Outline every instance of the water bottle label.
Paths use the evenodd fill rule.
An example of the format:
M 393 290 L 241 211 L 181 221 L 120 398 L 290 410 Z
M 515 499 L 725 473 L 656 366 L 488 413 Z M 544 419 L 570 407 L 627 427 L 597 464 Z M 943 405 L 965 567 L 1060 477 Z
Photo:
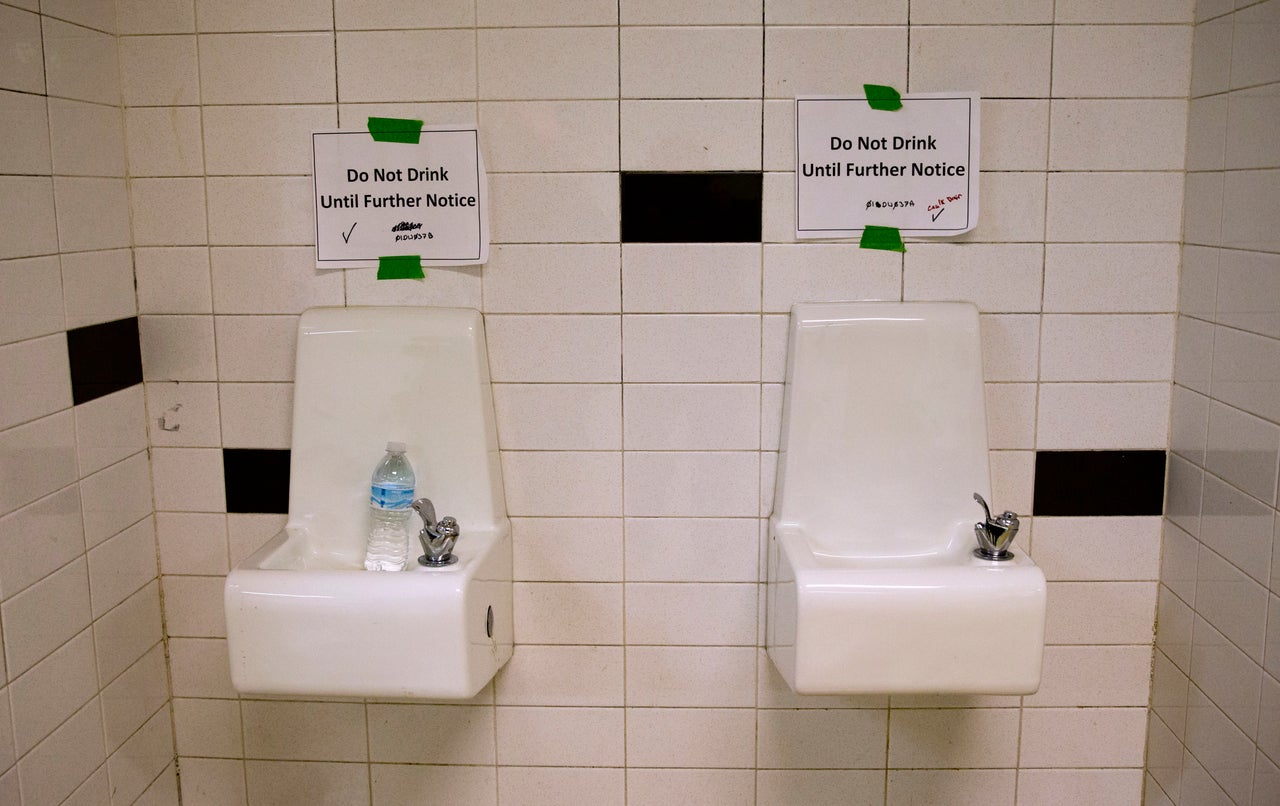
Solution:
M 384 486 L 375 484 L 371 486 L 370 505 L 382 509 L 408 509 L 412 503 L 414 492 L 413 488 L 398 486 Z

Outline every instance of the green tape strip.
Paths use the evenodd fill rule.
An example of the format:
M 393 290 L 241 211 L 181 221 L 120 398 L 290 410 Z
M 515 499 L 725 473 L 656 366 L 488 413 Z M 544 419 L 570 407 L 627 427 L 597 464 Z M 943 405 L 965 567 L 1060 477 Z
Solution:
M 864 84 L 864 90 L 870 107 L 877 110 L 886 111 L 894 111 L 902 108 L 901 97 L 897 90 L 889 86 L 869 84 Z
M 859 244 L 861 248 L 901 252 L 906 251 L 898 228 L 891 227 L 873 226 L 869 225 L 864 228 Z
M 398 279 L 424 279 L 420 255 L 398 255 L 396 256 L 380 256 L 377 276 L 377 280 Z
M 420 140 L 421 131 L 424 125 L 422 120 L 372 117 L 368 117 L 368 129 L 374 141 L 417 144 Z

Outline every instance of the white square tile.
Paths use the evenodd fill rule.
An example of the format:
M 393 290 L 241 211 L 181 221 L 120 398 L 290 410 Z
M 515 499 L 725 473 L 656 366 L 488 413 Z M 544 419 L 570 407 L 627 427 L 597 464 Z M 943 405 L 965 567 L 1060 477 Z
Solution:
M 471 32 L 459 30 L 411 30 L 407 31 L 348 32 L 337 34 L 338 97 L 344 102 L 396 101 L 408 98 L 420 100 L 473 100 L 476 94 L 475 39 Z
M 147 651 L 163 638 L 162 632 L 158 581 L 149 584 L 122 604 L 94 622 L 94 638 L 100 680 L 113 679 L 143 656 Z
M 480 308 L 482 297 L 480 266 L 460 266 L 455 267 L 440 267 L 424 270 L 425 278 L 421 280 L 392 280 L 378 281 L 375 268 L 344 270 L 347 305 L 408 305 Z
M 1239 9 L 1235 15 L 1231 49 L 1230 87 L 1237 88 L 1280 81 L 1280 60 L 1273 46 L 1280 33 L 1280 6 L 1273 2 L 1266 2 Z
M 1048 644 L 1145 644 L 1151 642 L 1156 608 L 1156 582 L 1049 582 L 1048 587 L 1048 607 L 1044 640 Z
M 1222 248 L 1184 244 L 1182 248 L 1182 269 L 1177 290 L 1178 305 L 1177 310 L 1181 314 L 1209 321 L 1215 320 L 1216 298 Z
M 51 256 L 31 259 L 0 261 L 0 332 L 0 345 L 66 330 L 61 293 L 61 279 L 58 257 Z
M 226 635 L 225 615 L 222 604 L 224 581 L 223 577 L 165 576 L 162 581 L 165 604 L 165 624 L 167 636 L 220 638 Z
M 244 757 L 241 704 L 233 700 L 193 699 L 177 699 L 173 700 L 174 720 L 176 727 L 175 743 L 177 751 L 181 756 L 199 756 L 240 758 Z
M 1193 51 L 1190 75 L 1190 92 L 1192 99 L 1228 90 L 1230 82 L 1230 66 L 1233 29 L 1233 17 L 1229 16 L 1195 25 L 1193 32 Z
M 1042 98 L 1049 95 L 1052 27 L 1047 26 L 965 26 L 913 27 L 911 38 L 911 60 L 909 92 L 947 92 L 959 87 L 979 92 L 983 97 Z
M 1028 450 L 1034 448 L 1035 434 L 1035 412 L 1036 390 L 1034 384 L 987 383 L 985 387 L 985 396 L 987 419 L 988 447 L 992 449 L 1013 450 Z
M 1006 171 L 1041 170 L 1046 166 L 1049 138 L 1050 103 L 1044 100 L 1024 99 L 994 99 L 984 98 L 981 105 L 982 129 L 980 164 L 987 171 Z
M 514 585 L 515 631 L 525 643 L 538 644 L 601 645 L 622 643 L 623 619 L 623 591 L 621 585 L 614 583 L 543 583 L 525 582 Z
M 786 313 L 795 302 L 822 300 L 860 300 L 867 299 L 896 300 L 901 298 L 902 260 L 897 254 L 859 249 L 853 244 L 771 244 L 764 246 L 763 310 Z
M 1280 202 L 1280 170 L 1243 170 L 1239 171 L 1228 171 L 1225 175 L 1223 191 L 1222 239 L 1224 246 L 1280 253 L 1280 240 L 1271 221 L 1260 208 Z
M 1191 27 L 1179 25 L 1129 26 L 1125 25 L 1072 25 L 1055 27 L 1053 42 L 1053 97 L 1155 97 L 1180 98 L 1185 96 L 1191 61 Z
M 1015 774 L 1013 770 L 980 769 L 972 770 L 891 770 L 888 774 L 888 800 L 889 804 L 932 802 L 941 799 L 954 806 L 995 806 L 999 804 L 1012 804 L 1015 785 Z
M 622 514 L 622 458 L 619 452 L 503 451 L 501 456 L 508 512 L 513 516 L 617 516 Z
M 618 98 L 618 31 L 610 28 L 499 28 L 479 30 L 476 34 L 478 53 L 478 92 L 480 100 L 591 99 Z
M 886 709 L 797 709 L 793 710 L 763 709 L 758 712 L 757 765 L 763 769 L 882 769 L 886 763 L 888 725 Z
M 124 135 L 121 111 L 118 107 L 105 107 L 98 104 L 51 98 L 48 102 L 48 127 L 51 133 L 52 170 L 55 174 L 121 177 L 125 175 L 125 161 Z
M 84 517 L 84 532 L 86 545 L 91 548 L 144 519 L 152 511 L 151 481 L 146 453 L 138 453 L 81 480 L 82 509 Z
M 1167 445 L 1170 388 L 1166 383 L 1054 383 L 1041 385 L 1037 419 L 1037 448 L 1042 449 L 1164 449 Z
M 1169 658 L 1184 673 L 1189 671 L 1192 634 L 1195 616 L 1190 607 L 1167 588 L 1162 586 L 1159 595 L 1159 620 L 1156 638 L 1156 647 Z
M 1185 169 L 1195 171 L 1222 170 L 1225 164 L 1227 126 L 1229 111 L 1228 98 L 1225 94 L 1191 99 L 1188 106 L 1187 143 Z
M 570 766 L 622 766 L 625 755 L 624 714 L 622 708 L 556 708 L 499 706 L 496 711 L 497 758 L 499 765 Z
M 620 450 L 622 446 L 622 396 L 620 384 L 497 384 L 492 387 L 500 448 L 507 450 Z
M 1018 244 L 962 245 L 929 243 L 911 245 L 904 259 L 904 300 L 965 300 L 973 302 L 985 313 L 1035 312 L 1039 310 L 1043 270 L 1043 247 L 1035 244 Z
M 156 514 L 156 541 L 158 546 L 160 569 L 164 574 L 189 574 L 210 575 L 225 574 L 228 570 L 226 516 L 215 513 L 185 513 L 161 512 Z
M 217 386 L 213 383 L 188 383 L 160 381 L 145 383 L 145 388 L 149 415 L 147 421 L 150 447 L 219 447 L 221 443 Z
M 314 306 L 338 306 L 344 303 L 343 276 L 341 272 L 319 270 L 315 266 L 315 251 L 309 247 L 214 247 L 209 252 L 214 310 L 220 314 L 295 314 Z
M 73 485 L 0 518 L 0 597 L 7 598 L 35 583 L 81 554 L 85 547 L 78 489 Z
M 1179 241 L 1182 206 L 1182 174 L 1170 172 L 1148 172 L 1144 173 L 1105 172 L 1101 173 L 1053 173 L 1049 175 L 1047 218 L 1047 239 L 1051 241 L 1095 243 L 1101 241 Z M 1125 215 L 1116 215 L 1117 210 L 1125 210 Z
M 48 177 L 0 176 L 0 259 L 56 253 L 58 249 L 53 183 Z
M 1024 705 L 1038 707 L 1073 707 L 1128 706 L 1145 708 L 1150 700 L 1152 650 L 1150 646 L 1051 646 L 1045 648 L 1043 671 L 1039 691 L 1024 700 Z M 1097 684 L 1100 678 L 1108 681 L 1104 687 Z
M 1186 174 L 1185 191 L 1183 243 L 1211 246 L 1222 245 L 1222 218 L 1225 177 L 1222 172 L 1193 172 Z
M 157 644 L 138 662 L 109 684 L 103 687 L 102 696 L 105 735 L 109 751 L 113 752 L 121 746 L 128 737 L 145 724 L 150 717 L 163 709 L 164 717 L 168 718 L 169 687 L 163 645 Z
M 185 316 L 139 316 L 140 345 L 144 377 L 147 381 L 215 381 L 218 375 L 215 362 L 214 329 L 209 317 Z
M 1205 782 L 1210 785 L 1217 783 L 1231 798 L 1233 802 L 1249 801 L 1252 788 L 1254 750 L 1252 742 L 1210 701 L 1194 685 L 1190 692 L 1186 743 L 1187 751 L 1214 773 L 1211 781 Z M 1184 771 L 1183 795 L 1187 803 L 1212 803 L 1209 799 L 1198 796 L 1194 789 L 1189 792 L 1187 777 Z
M 55 414 L 0 432 L 0 512 L 6 514 L 76 481 L 78 477 L 73 414 L 69 409 Z
M 41 24 L 43 35 L 45 76 L 48 95 L 116 106 L 121 100 L 120 67 L 117 57 L 116 39 L 113 35 L 44 17 Z
M 624 481 L 624 512 L 630 516 L 705 517 L 749 517 L 757 514 L 759 509 L 759 455 L 754 452 L 649 452 L 637 451 L 626 454 Z
M 992 172 L 984 171 L 981 178 L 983 199 L 981 212 L 977 225 L 957 239 L 962 242 L 1015 242 L 1038 241 L 1043 239 L 1045 219 L 1043 202 L 1046 192 L 1046 184 L 1043 174 L 1028 172 Z
M 618 102 L 611 100 L 554 101 L 494 101 L 479 103 L 479 115 L 486 169 L 495 172 L 535 171 L 540 172 L 617 170 L 619 163 L 619 125 Z
M 484 309 L 486 313 L 617 313 L 620 309 L 620 246 L 612 244 L 512 244 L 491 246 L 490 261 L 483 268 Z
M 1199 537 L 1204 545 L 1217 553 L 1263 585 L 1267 583 L 1269 577 L 1272 536 L 1272 524 L 1274 512 L 1270 506 L 1259 502 L 1220 480 L 1210 472 L 1205 477 Z
M 1044 308 L 1046 312 L 1098 313 L 1111 312 L 1172 312 L 1177 309 L 1179 250 L 1177 244 L 1046 244 L 1045 249 L 1045 273 Z
M 302 0 L 283 7 L 267 6 L 245 0 L 196 0 L 196 16 L 200 32 L 253 31 L 294 31 L 331 29 L 333 25 L 333 9 L 331 4 L 322 0 Z
M 123 100 L 126 106 L 174 106 L 196 104 L 201 102 L 196 37 L 191 35 L 166 35 L 162 36 L 126 36 L 120 38 L 119 53 Z
M 756 450 L 760 443 L 760 394 L 758 385 L 731 384 L 680 385 L 676 384 L 627 384 L 624 390 L 625 423 L 623 441 L 627 450 Z
M 39 582 L 5 601 L 0 609 L 3 615 L 6 668 L 9 679 L 16 679 L 38 662 L 89 625 L 91 619 L 87 562 L 83 559 L 78 559 L 46 577 Z
M 766 98 L 793 98 L 798 95 L 825 94 L 845 94 L 859 91 L 863 82 L 874 76 L 876 82 L 905 89 L 907 81 L 907 32 L 905 27 L 815 27 L 770 27 L 767 32 L 768 46 L 764 55 L 764 93 Z
M 15 343 L 0 348 L 0 428 L 7 428 L 72 407 L 72 397 L 66 336 L 59 334 Z
M 1280 338 L 1280 255 L 1236 250 L 1222 250 L 1217 274 L 1216 295 L 1216 322 L 1274 338 Z M 1187 247 L 1183 252 L 1189 252 L 1195 247 Z
M 45 93 L 45 72 L 41 28 L 41 19 L 38 14 L 6 6 L 0 9 L 0 56 L 0 81 L 5 89 L 41 94 Z
M 116 33 L 115 9 L 113 0 L 46 0 L 41 7 L 42 14 L 108 33 Z
M 1045 315 L 1042 321 L 1040 366 L 1042 381 L 1168 381 L 1172 375 L 1174 343 L 1174 316 L 1167 315 Z
M 139 313 L 145 314 L 187 314 L 212 312 L 209 258 L 208 248 L 197 247 L 142 248 L 133 249 Z
M 500 705 L 547 706 L 620 706 L 623 701 L 623 649 L 619 646 L 542 646 L 528 645 L 521 648 L 495 678 L 495 700 Z
M 494 717 L 491 708 L 470 706 L 445 706 L 369 705 L 369 752 L 372 760 L 399 762 L 466 764 L 492 763 L 494 758 Z
M 218 378 L 222 381 L 261 381 L 292 382 L 294 378 L 294 366 L 297 330 L 297 316 L 217 316 L 214 321 L 218 347 Z
M 288 517 L 284 514 L 238 513 L 227 515 L 227 523 L 229 558 L 230 565 L 234 566 L 260 548 L 271 538 L 284 529 Z
M 686 767 L 745 768 L 754 766 L 755 716 L 748 709 L 680 708 L 644 708 L 627 711 L 627 765 L 639 767 Z M 708 736 L 716 736 L 716 741 L 705 741 Z
M 333 105 L 295 106 L 208 106 L 201 111 L 205 162 L 208 174 L 258 175 L 263 174 L 305 174 L 313 170 L 310 134 L 315 131 L 331 130 L 338 124 Z
M 496 804 L 496 789 L 497 769 L 484 767 L 409 765 L 372 765 L 371 770 L 371 791 L 376 802 L 399 803 L 423 802 L 438 799 L 451 803 L 484 804 Z
M 249 803 L 266 802 L 287 802 L 292 799 L 315 801 L 328 798 L 344 802 L 358 802 L 367 798 L 370 790 L 369 765 L 360 763 L 291 762 L 280 761 L 245 761 L 245 789 Z
M 79 472 L 85 476 L 148 448 L 145 400 L 142 385 L 135 385 L 75 407 Z
M 174 697 L 202 697 L 235 698 L 236 694 L 231 684 L 226 641 L 221 639 L 185 638 L 173 638 L 168 641 L 170 670 Z
M 100 616 L 125 600 L 157 575 L 156 546 L 154 522 L 152 518 L 146 518 L 115 536 L 99 544 L 88 552 L 91 603 L 95 616 Z
M 1274 422 L 1280 422 L 1280 397 L 1277 393 L 1277 383 L 1280 379 L 1280 341 L 1223 327 L 1215 327 L 1213 332 L 1212 393 L 1214 398 Z
M 57 214 L 59 247 L 63 252 L 123 248 L 130 246 L 129 212 L 128 196 L 125 179 L 105 178 L 54 177 L 54 195 Z
M 623 577 L 623 542 L 621 518 L 593 518 L 517 517 L 512 519 L 515 579 L 529 581 L 621 581 Z
M 675 802 L 730 804 L 746 804 L 755 802 L 756 774 L 753 769 L 687 769 L 665 768 L 634 768 L 627 770 L 626 793 L 627 802 L 631 804 L 663 804 Z
M 63 295 L 67 316 L 67 328 L 73 328 L 133 317 L 137 313 L 131 249 L 97 252 L 66 253 L 60 256 L 63 282 Z
M 197 512 L 226 512 L 225 493 L 221 450 L 216 449 L 186 448 L 153 448 L 152 452 L 152 468 L 156 511 Z
M 1215 327 L 1205 322 L 1188 316 L 1179 316 L 1177 322 L 1177 333 L 1175 347 L 1174 380 L 1179 384 L 1205 395 L 1209 394 L 1210 378 L 1213 356 Z
M 1051 136 L 1049 163 L 1050 170 L 1181 170 L 1186 158 L 1187 102 L 1183 100 L 1079 100 L 1065 99 L 1052 102 Z
M 618 176 L 612 173 L 560 173 L 556 174 L 490 174 L 491 242 L 496 243 L 616 243 L 620 238 L 620 206 Z M 566 204 L 547 204 L 548 199 L 562 199 Z
M 324 33 L 252 33 L 248 34 L 207 34 L 200 37 L 199 79 L 201 101 L 206 104 L 242 104 L 263 103 L 286 104 L 322 103 L 335 101 L 334 42 L 333 35 Z
M 243 713 L 246 755 L 255 758 L 282 759 L 305 759 L 329 761 L 359 761 L 368 758 L 369 748 L 366 742 L 372 738 L 372 730 L 366 738 L 364 706 L 358 703 L 248 702 L 243 703 Z
M 12 703 L 13 732 L 17 754 L 24 755 L 96 694 L 98 688 L 91 633 L 86 629 L 12 682 L 9 692 Z
M 1208 398 L 1176 384 L 1173 388 L 1170 421 L 1170 450 L 1197 464 L 1203 464 L 1207 443 L 1209 406 Z
M 411 0 L 337 0 L 333 6 L 333 13 L 339 30 L 358 29 L 404 28 L 406 19 L 412 19 L 415 27 L 432 28 L 471 27 L 475 21 L 475 3 L 471 0 L 442 0 L 425 7 Z
M 757 585 L 753 583 L 744 584 L 708 583 L 628 583 L 626 590 L 626 641 L 628 645 L 645 644 L 667 646 L 755 646 L 757 631 Z
M 761 247 L 756 244 L 665 244 L 630 243 L 622 245 L 622 286 L 624 311 L 653 313 L 680 312 L 728 313 L 758 311 L 760 307 L 761 266 Z
M 22 803 L 45 801 L 58 803 L 73 793 L 79 783 L 86 780 L 105 760 L 101 711 L 97 700 L 92 700 L 73 715 L 17 764 Z M 91 799 L 99 796 L 90 794 Z
M 119 0 L 116 4 L 116 24 L 120 34 L 190 33 L 195 31 L 194 0 L 185 0 L 158 6 L 148 0 Z
M 622 25 L 686 25 L 757 24 L 761 21 L 762 0 L 717 0 L 700 4 L 695 8 L 675 0 L 624 0 L 620 5 L 620 21 Z
M 765 4 L 765 19 L 768 24 L 775 25 L 795 24 L 876 25 L 905 24 L 908 19 L 908 4 L 902 0 L 872 0 L 855 4 L 835 4 L 810 0 L 768 0 Z
M 627 382 L 728 382 L 756 381 L 760 379 L 760 317 L 751 315 L 629 315 L 623 317 L 623 376 Z M 697 344 L 697 354 L 692 356 L 689 349 Z
M 1142 766 L 1144 759 L 1146 722 L 1146 710 L 1142 708 L 1043 708 L 1023 711 L 1020 763 L 1028 766 L 1047 767 Z
M 1233 408 L 1215 402 L 1210 404 L 1205 467 L 1226 481 L 1265 503 L 1274 506 L 1277 480 L 1277 460 L 1280 453 L 1280 427 Z
M 689 647 L 631 646 L 626 649 L 626 702 L 629 707 L 706 708 L 754 708 L 756 701 L 756 649 L 752 647 Z
M 621 94 L 625 98 L 759 98 L 762 74 L 763 31 L 759 26 L 727 27 L 623 27 L 620 32 L 620 72 Z
M 1161 551 L 1161 519 L 1155 516 L 1145 517 L 1036 517 L 1034 524 L 1034 541 L 1031 554 L 1048 579 L 1056 581 L 1158 580 Z M 1085 558 L 1104 550 L 1103 546 L 1112 546 L 1115 561 L 1103 567 L 1088 564 Z
M 846 804 L 844 806 L 880 806 L 885 802 L 886 776 L 883 771 L 863 770 L 759 770 L 756 777 L 757 797 L 761 804 L 818 803 Z
M 1122 6 L 1097 0 L 1063 0 L 1055 5 L 1055 16 L 1058 23 L 1097 23 L 1101 22 L 1122 23 L 1188 23 L 1193 21 L 1193 3 L 1189 0 L 1175 0 L 1169 3 L 1162 0 L 1142 0 L 1138 2 L 1127 3 Z
M 219 385 L 219 405 L 222 430 L 222 446 L 240 448 L 289 449 L 291 442 L 291 434 L 293 403 L 293 385 L 289 383 L 224 383 Z
M 1190 676 L 1200 693 L 1208 697 L 1236 726 L 1252 739 L 1256 737 L 1259 725 L 1263 671 L 1258 664 L 1202 619 L 1197 619 L 1194 627 Z
M 314 208 L 309 204 L 299 204 L 298 199 L 309 199 L 313 191 L 310 177 L 211 177 L 207 181 L 209 243 L 220 245 L 312 245 L 315 241 Z
M 1016 709 L 966 708 L 962 709 L 895 709 L 890 713 L 888 761 L 889 766 L 899 768 L 1014 767 L 1017 763 L 1019 713 Z
M 491 315 L 486 317 L 486 329 L 492 382 L 618 382 L 621 374 L 621 336 L 618 316 L 521 316 Z
M 629 100 L 621 103 L 620 138 L 621 166 L 623 170 L 704 171 L 737 171 L 760 170 L 762 102 L 758 100 L 643 101 Z

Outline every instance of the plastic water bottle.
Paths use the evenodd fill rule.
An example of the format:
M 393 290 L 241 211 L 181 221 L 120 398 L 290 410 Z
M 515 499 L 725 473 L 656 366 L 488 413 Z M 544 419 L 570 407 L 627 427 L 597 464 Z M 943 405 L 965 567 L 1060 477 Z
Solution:
M 365 564 L 366 570 L 389 571 L 403 570 L 406 564 L 408 552 L 407 526 L 415 490 L 415 477 L 413 469 L 405 455 L 406 447 L 402 442 L 388 442 L 385 455 L 376 467 L 372 475 L 370 499 L 371 521 Z

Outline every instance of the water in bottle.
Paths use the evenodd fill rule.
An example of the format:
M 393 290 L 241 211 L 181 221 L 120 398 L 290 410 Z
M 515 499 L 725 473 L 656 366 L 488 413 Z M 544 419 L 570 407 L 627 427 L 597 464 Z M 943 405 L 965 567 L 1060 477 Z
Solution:
M 365 564 L 366 570 L 397 571 L 405 568 L 408 552 L 408 522 L 415 490 L 415 473 L 405 454 L 406 446 L 399 442 L 388 442 L 385 455 L 376 467 L 372 477 L 370 499 L 371 521 Z

